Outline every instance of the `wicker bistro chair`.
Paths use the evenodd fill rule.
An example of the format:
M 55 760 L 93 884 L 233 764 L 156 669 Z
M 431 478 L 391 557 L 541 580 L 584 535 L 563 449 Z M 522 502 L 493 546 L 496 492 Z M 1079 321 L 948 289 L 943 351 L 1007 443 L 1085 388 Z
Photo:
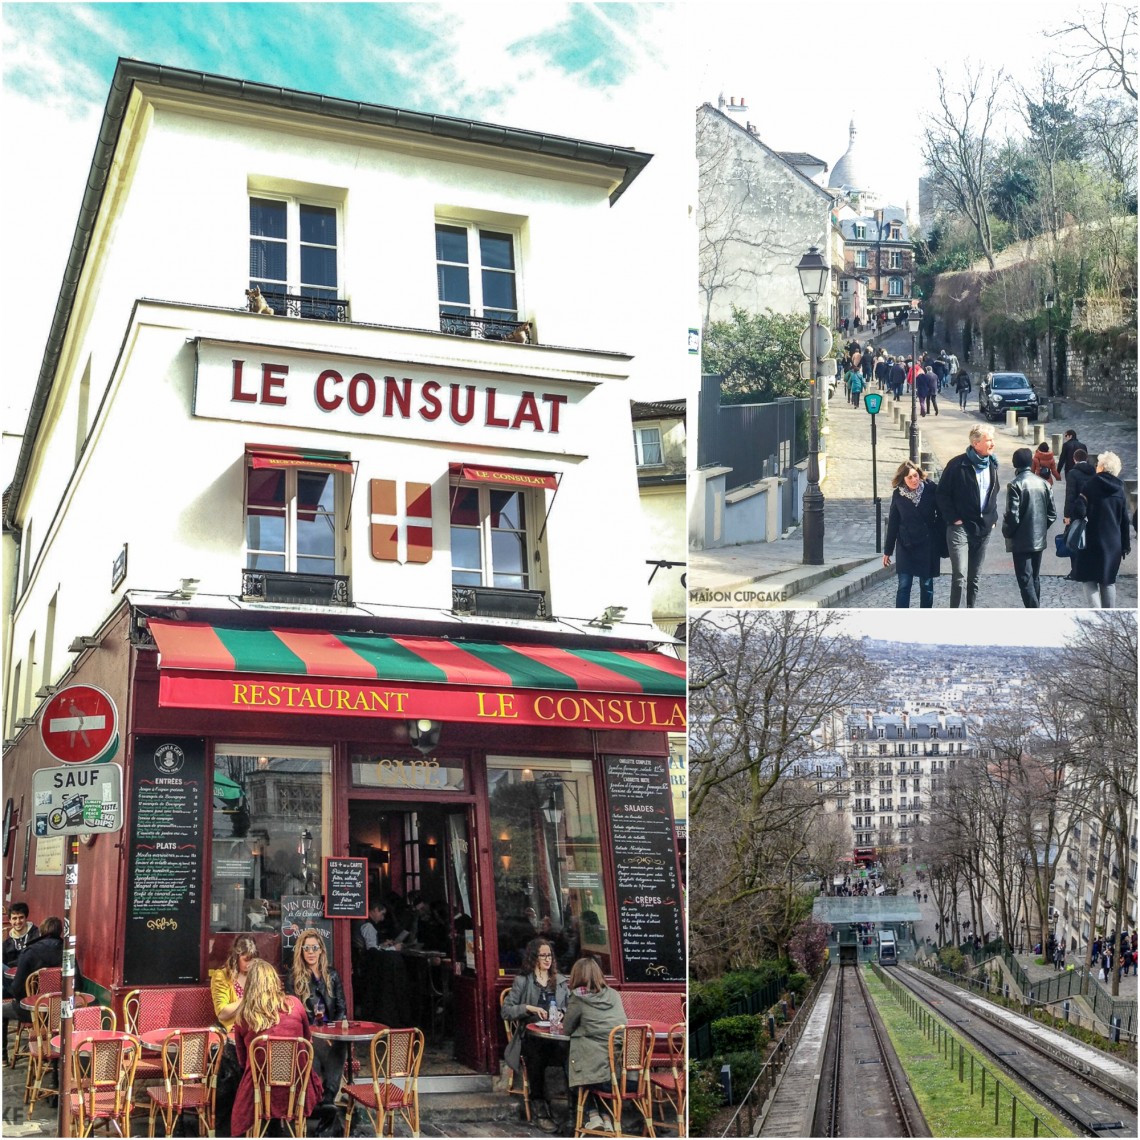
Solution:
M 628 1105 L 636 1109 L 644 1122 L 647 1135 L 654 1138 L 652 1087 L 650 1080 L 650 1064 L 655 1040 L 652 1026 L 647 1023 L 628 1023 L 611 1029 L 608 1041 L 611 1087 L 608 1091 L 579 1086 L 574 1136 L 616 1136 L 631 1135 L 622 1131 L 623 1109 Z M 589 1129 L 583 1124 L 590 1095 L 598 1098 L 604 1109 L 613 1116 L 613 1131 L 606 1129 Z
M 108 1125 L 121 1137 L 129 1136 L 135 1066 L 141 1053 L 140 1041 L 130 1033 L 108 1032 L 97 1035 L 76 1035 L 71 1054 L 72 1078 L 73 1083 L 68 1109 L 73 1125 L 72 1136 L 90 1136 L 96 1123 Z
M 211 1029 L 172 1029 L 165 1039 L 161 1055 L 163 1070 L 163 1083 L 145 1088 L 149 1104 L 148 1136 L 155 1136 L 156 1117 L 161 1113 L 165 1136 L 171 1136 L 176 1122 L 183 1113 L 192 1112 L 197 1115 L 199 1135 L 214 1135 L 217 1068 L 220 1063 L 224 1038 L 219 1030 Z
M 520 1059 L 519 1087 L 516 1087 L 516 1074 L 509 1069 L 509 1082 L 506 1090 L 509 1096 L 522 1096 L 525 1118 L 528 1123 L 532 1120 L 530 1097 L 529 1080 L 525 1059 Z M 515 1028 L 512 1022 L 504 1017 L 503 1021 L 508 1045 L 512 1040 L 515 1033 Z M 500 1012 L 511 990 L 503 989 L 500 994 Z
M 372 1086 L 347 1086 L 345 1090 L 349 1099 L 344 1136 L 350 1136 L 354 1111 L 358 1104 L 368 1113 L 377 1137 L 388 1135 L 395 1137 L 396 1117 L 402 1117 L 413 1135 L 418 1138 L 420 1123 L 418 1089 L 418 1080 L 424 1045 L 424 1034 L 417 1028 L 382 1030 L 373 1037 L 370 1047 L 372 1075 Z
M 62 990 L 62 969 L 58 967 L 43 967 L 28 975 L 25 984 L 25 998 L 33 998 L 40 992 L 57 992 Z M 14 1068 L 20 1057 L 27 1057 L 29 1050 L 28 1045 L 30 1041 L 30 1022 L 16 1020 L 16 1039 L 10 1055 L 9 1067 Z
M 249 1135 L 253 1137 L 264 1137 L 271 1120 L 278 1120 L 292 1137 L 304 1137 L 306 1130 L 305 1107 L 313 1060 L 312 1043 L 302 1037 L 273 1037 L 263 1034 L 251 1040 L 248 1055 L 253 1087 L 254 1119 Z M 274 1109 L 274 1091 L 279 1105 L 284 1102 L 285 1112 Z
M 51 1038 L 61 1033 L 61 1016 L 62 994 L 58 992 L 41 992 L 36 995 L 32 1011 L 31 1032 L 28 1047 L 28 1065 L 25 1083 L 24 1101 L 30 1119 L 38 1102 L 43 1099 L 57 1097 L 58 1089 L 43 1086 L 43 1078 L 49 1067 L 58 1062 L 58 1055 L 52 1052 Z M 95 1003 L 92 995 L 79 993 L 73 995 L 74 1012 L 79 1012 L 80 1008 Z M 87 1030 L 93 1026 L 86 1025 Z
M 676 1126 L 679 1136 L 683 1134 L 687 1101 L 686 1024 L 680 1021 L 669 1028 L 668 1045 L 672 1071 L 661 1071 L 654 1067 L 651 1071 L 651 1082 L 655 1105 L 663 1110 L 659 1124 L 672 1129 L 674 1123 L 664 1119 L 664 1109 L 668 1105 L 676 1115 Z

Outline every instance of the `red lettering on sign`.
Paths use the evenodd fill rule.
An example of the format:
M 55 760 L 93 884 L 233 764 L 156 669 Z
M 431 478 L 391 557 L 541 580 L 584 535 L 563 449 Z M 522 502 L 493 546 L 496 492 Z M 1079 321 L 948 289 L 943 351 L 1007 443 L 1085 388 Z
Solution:
M 464 389 L 466 393 L 466 407 L 463 413 L 459 412 L 459 395 L 461 390 L 459 385 L 453 383 L 450 387 L 450 414 L 453 421 L 459 424 L 466 424 L 472 420 L 474 413 L 475 385 L 467 385 Z
M 433 421 L 439 417 L 442 411 L 442 403 L 436 394 L 442 386 L 436 381 L 429 381 L 422 384 L 421 393 L 423 404 L 418 412 L 424 420 Z
M 372 410 L 375 404 L 376 396 L 376 387 L 374 379 L 369 374 L 362 372 L 353 376 L 349 384 L 348 401 L 350 409 L 358 415 L 366 414 Z
M 529 423 L 536 432 L 544 431 L 541 420 L 541 415 L 533 392 L 524 391 L 513 421 L 511 425 L 512 429 L 519 429 L 523 423 Z
M 486 390 L 486 415 L 485 422 L 486 426 L 506 427 L 510 427 L 510 421 L 505 418 L 500 418 L 495 415 L 495 405 L 496 389 L 489 386 Z
M 394 405 L 398 407 L 401 417 L 406 419 L 410 417 L 411 380 L 406 378 L 398 382 L 393 376 L 384 376 L 384 417 L 392 417 Z
M 231 400 L 235 402 L 252 402 L 256 403 L 257 399 L 256 393 L 245 392 L 242 387 L 242 379 L 244 360 L 233 359 L 233 378 Z
M 559 419 L 560 409 L 567 401 L 567 397 L 563 395 L 544 394 L 542 400 L 551 405 L 551 411 L 549 431 L 556 434 L 559 430 Z
M 316 402 L 323 411 L 333 411 L 343 403 L 343 398 L 339 393 L 332 396 L 328 395 L 327 386 L 330 381 L 334 385 L 343 384 L 343 377 L 336 371 L 332 369 L 327 369 L 320 374 L 316 382 L 315 391 Z
M 287 400 L 283 392 L 278 393 L 276 390 L 283 388 L 285 378 L 288 373 L 288 365 L 276 365 L 265 363 L 262 367 L 262 379 L 261 402 L 265 404 L 284 406 Z

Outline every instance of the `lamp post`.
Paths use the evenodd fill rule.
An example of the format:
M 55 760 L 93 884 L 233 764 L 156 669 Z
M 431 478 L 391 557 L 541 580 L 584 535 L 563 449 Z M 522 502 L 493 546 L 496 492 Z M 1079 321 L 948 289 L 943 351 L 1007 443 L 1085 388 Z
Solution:
M 806 565 L 822 565 L 824 561 L 824 497 L 819 485 L 819 421 L 820 395 L 818 339 L 818 303 L 826 290 L 830 275 L 830 269 L 816 246 L 812 246 L 797 265 L 802 290 L 809 304 L 810 429 L 807 480 L 802 502 L 803 534 L 803 549 L 802 562 Z
M 917 464 L 919 460 L 918 431 L 917 422 L 917 382 L 918 372 L 917 341 L 923 318 L 923 314 L 921 308 L 913 307 L 908 312 L 907 321 L 909 330 L 912 335 L 912 372 L 911 395 L 911 410 L 909 440 L 909 457 L 911 462 Z
M 1048 348 L 1047 377 L 1047 394 L 1050 399 L 1055 396 L 1054 385 L 1052 343 L 1052 320 L 1051 316 L 1055 301 L 1054 294 L 1050 292 L 1045 295 L 1044 301 L 1047 312 L 1047 342 Z

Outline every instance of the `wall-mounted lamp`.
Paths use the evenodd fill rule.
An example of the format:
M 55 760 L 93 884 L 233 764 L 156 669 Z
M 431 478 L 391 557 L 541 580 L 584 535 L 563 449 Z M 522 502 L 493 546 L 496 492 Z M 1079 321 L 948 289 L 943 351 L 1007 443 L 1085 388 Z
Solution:
M 425 756 L 435 749 L 439 741 L 442 723 L 424 718 L 419 718 L 407 722 L 410 743 Z
M 257 768 L 260 770 L 266 770 L 269 766 L 269 757 L 266 755 L 258 755 Z
M 379 848 L 373 848 L 374 858 L 377 863 L 383 866 L 387 866 L 390 861 L 390 854 L 387 849 Z
M 428 861 L 429 868 L 434 871 L 439 854 L 439 844 L 435 842 L 426 842 L 423 847 L 424 854 Z
M 99 648 L 101 645 L 101 639 L 90 636 L 78 636 L 73 638 L 68 647 L 69 652 L 77 653 L 85 650 Z
M 512 855 L 512 843 L 510 834 L 505 831 L 500 836 L 498 840 L 498 847 L 500 859 L 504 872 L 509 872 Z
M 606 606 L 601 616 L 590 621 L 588 624 L 597 626 L 607 629 L 620 622 L 624 619 L 628 606 L 612 605 Z

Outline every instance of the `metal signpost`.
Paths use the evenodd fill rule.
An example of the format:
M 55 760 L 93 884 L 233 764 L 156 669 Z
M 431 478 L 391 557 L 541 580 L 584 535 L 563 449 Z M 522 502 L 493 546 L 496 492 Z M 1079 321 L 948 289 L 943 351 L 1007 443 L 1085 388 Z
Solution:
M 72 1089 L 71 1054 L 73 1028 L 76 945 L 72 919 L 78 888 L 78 837 L 85 833 L 122 830 L 123 771 L 121 765 L 107 762 L 118 752 L 118 714 L 113 699 L 101 689 L 86 685 L 71 685 L 56 693 L 45 705 L 40 717 L 40 739 L 51 756 L 64 763 L 62 767 L 39 769 L 33 775 L 34 830 L 38 837 L 67 836 L 63 925 L 64 945 L 62 959 L 58 1136 L 71 1136 L 70 1106 Z
M 868 392 L 863 397 L 865 407 L 871 418 L 872 481 L 873 485 L 873 498 L 876 516 L 876 553 L 882 553 L 882 508 L 877 489 L 877 426 L 876 417 L 881 408 L 882 396 L 879 392 L 872 393 Z

